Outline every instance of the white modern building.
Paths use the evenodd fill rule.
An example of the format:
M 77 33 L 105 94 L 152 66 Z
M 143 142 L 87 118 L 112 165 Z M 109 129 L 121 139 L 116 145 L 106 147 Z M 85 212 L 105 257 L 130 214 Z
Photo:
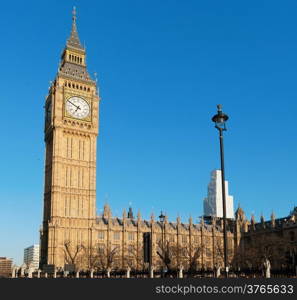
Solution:
M 204 201 L 204 215 L 206 216 L 223 217 L 223 208 L 222 191 L 222 187 L 221 170 L 215 170 L 211 172 L 211 180 L 208 186 L 208 194 Z M 233 196 L 228 194 L 228 181 L 225 180 L 226 207 L 226 218 L 234 218 Z
M 24 249 L 24 263 L 25 263 L 28 268 L 29 266 L 35 269 L 38 269 L 39 267 L 39 246 L 40 245 L 36 244 L 34 245 L 33 245 Z

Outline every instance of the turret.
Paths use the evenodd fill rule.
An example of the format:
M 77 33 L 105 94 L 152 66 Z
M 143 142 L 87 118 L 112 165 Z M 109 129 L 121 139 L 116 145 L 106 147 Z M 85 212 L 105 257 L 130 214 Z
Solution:
M 189 222 L 190 228 L 193 224 L 193 220 L 191 215 L 189 218 Z
M 251 219 L 251 227 L 254 231 L 255 229 L 255 218 L 254 214 L 252 214 Z
M 275 225 L 275 215 L 273 211 L 271 214 L 271 225 L 274 229 Z
M 153 212 L 152 211 L 150 218 L 150 219 L 151 224 L 155 224 L 154 223 L 155 219 L 154 221 L 155 217 Z
M 108 204 L 107 203 L 104 205 L 103 216 L 106 220 L 107 219 L 111 217 L 111 210 Z
M 239 204 L 238 208 L 235 213 L 235 218 L 237 222 L 243 222 L 245 219 L 245 215 L 243 210 L 240 206 Z
M 125 226 L 127 222 L 127 216 L 126 209 L 123 209 L 122 217 L 123 225 Z
M 137 217 L 137 221 L 140 222 L 141 220 L 141 215 L 140 210 L 138 210 Z

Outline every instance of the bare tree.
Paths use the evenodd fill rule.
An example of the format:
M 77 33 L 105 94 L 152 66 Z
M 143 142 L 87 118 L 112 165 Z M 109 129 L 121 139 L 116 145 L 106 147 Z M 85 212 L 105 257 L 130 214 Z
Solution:
M 214 264 L 215 268 L 220 268 L 224 266 L 224 248 L 223 241 L 221 237 L 216 236 L 214 240 L 214 254 L 213 252 L 214 260 Z
M 261 270 L 266 269 L 268 265 L 275 269 L 280 268 L 287 264 L 287 253 L 290 249 L 290 245 L 288 241 L 278 233 L 274 233 L 268 234 L 262 233 L 264 234 L 252 236 L 252 239 L 248 240 L 247 244 L 245 245 L 244 254 L 246 264 L 250 269 L 253 268 Z
M 133 244 L 128 244 L 130 245 L 126 245 L 126 246 L 124 249 L 123 263 L 124 267 L 129 267 L 132 269 L 138 269 L 143 267 L 144 262 L 143 253 L 143 249 L 140 245 L 138 248 L 137 245 Z
M 218 236 L 216 236 L 214 240 L 213 258 L 214 262 L 214 268 L 216 273 L 216 277 L 219 277 L 221 273 L 221 268 L 225 267 L 224 266 L 224 246 L 222 237 Z M 229 255 L 228 258 L 230 259 Z
M 203 244 L 196 245 L 190 244 L 186 249 L 189 263 L 188 267 L 188 271 L 191 273 L 197 270 L 199 263 L 199 258 L 201 257 L 203 252 L 205 248 L 205 245 Z
M 183 244 L 166 241 L 162 244 L 160 240 L 158 243 L 158 248 L 157 253 L 161 260 L 163 264 L 169 272 L 174 271 L 182 267 L 184 270 L 188 270 L 190 273 L 196 271 L 199 265 L 199 259 L 202 255 L 205 248 L 204 244 L 187 243 Z
M 72 245 L 70 241 L 68 240 L 66 241 L 65 241 L 63 250 L 64 252 L 64 258 L 66 263 L 69 264 L 75 265 L 76 268 L 81 268 L 83 265 L 83 253 L 85 252 L 85 248 L 83 244 Z
M 240 270 L 246 265 L 247 267 L 247 264 L 244 258 L 242 249 L 238 248 L 236 249 L 234 249 L 233 260 L 232 258 L 231 264 L 235 270 L 241 271 Z
M 176 245 L 166 240 L 167 241 L 158 241 L 157 246 L 158 246 L 157 253 L 164 267 L 165 265 L 168 271 L 168 272 L 173 271 L 177 266 L 177 258 L 181 249 Z
M 97 249 L 96 254 L 92 254 L 95 255 L 94 258 L 95 265 L 97 269 L 107 271 L 112 269 L 114 265 L 116 256 L 118 254 L 119 246 L 116 246 L 112 248 L 109 246 L 104 245 L 100 245 Z
M 88 265 L 90 270 L 94 270 L 98 271 L 99 269 L 99 253 L 98 244 L 97 246 L 91 247 L 88 254 Z

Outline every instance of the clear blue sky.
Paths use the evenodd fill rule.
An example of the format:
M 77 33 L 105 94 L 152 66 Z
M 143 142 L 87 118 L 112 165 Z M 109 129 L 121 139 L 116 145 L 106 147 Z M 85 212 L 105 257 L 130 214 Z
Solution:
M 90 73 L 98 72 L 101 92 L 100 132 L 98 143 L 97 184 L 97 204 L 98 214 L 107 200 L 114 214 L 120 216 L 131 201 L 135 214 L 139 208 L 147 219 L 152 211 L 158 216 L 162 208 L 173 221 L 179 213 L 185 223 L 191 213 L 195 222 L 202 213 L 202 202 L 206 194 L 211 170 L 219 167 L 219 147 L 218 134 L 211 121 L 217 103 L 222 103 L 224 110 L 230 117 L 225 138 L 226 177 L 237 208 L 239 201 L 249 218 L 253 211 L 258 219 L 262 212 L 267 219 L 273 209 L 277 217 L 285 217 L 297 202 L 297 140 L 296 136 L 297 88 L 297 1 L 244 1 L 150 0 L 52 1 L 6 1 L 1 3 L 0 18 L 1 54 L 1 115 L 0 230 L 0 256 L 13 257 L 18 264 L 22 261 L 23 248 L 39 241 L 39 227 L 42 221 L 44 145 L 43 138 L 43 106 L 49 83 L 56 74 L 60 55 L 71 30 L 71 12 L 73 4 L 77 6 L 79 36 L 87 48 L 87 60 Z

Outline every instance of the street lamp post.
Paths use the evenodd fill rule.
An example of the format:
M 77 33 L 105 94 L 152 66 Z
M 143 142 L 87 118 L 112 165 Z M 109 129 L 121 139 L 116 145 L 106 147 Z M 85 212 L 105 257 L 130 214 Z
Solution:
M 164 239 L 164 236 L 163 238 L 164 232 L 164 228 L 165 214 L 164 216 L 161 210 L 161 213 L 159 217 L 161 225 L 161 233 L 162 237 L 161 235 L 162 254 L 165 259 Z M 161 274 L 162 278 L 164 274 L 163 275 L 164 265 L 163 267 L 164 263 L 163 261 L 162 268 L 162 276 Z
M 224 267 L 226 274 L 226 278 L 228 275 L 228 255 L 227 251 L 228 247 L 227 240 L 226 216 L 226 203 L 225 182 L 224 157 L 223 133 L 223 131 L 227 131 L 225 122 L 230 118 L 227 115 L 222 112 L 222 105 L 218 104 L 220 105 L 217 105 L 217 110 L 218 108 L 217 114 L 212 117 L 212 120 L 215 124 L 215 128 L 219 129 L 220 148 L 221 170 L 222 189 L 223 209 L 223 225 L 224 247 Z

